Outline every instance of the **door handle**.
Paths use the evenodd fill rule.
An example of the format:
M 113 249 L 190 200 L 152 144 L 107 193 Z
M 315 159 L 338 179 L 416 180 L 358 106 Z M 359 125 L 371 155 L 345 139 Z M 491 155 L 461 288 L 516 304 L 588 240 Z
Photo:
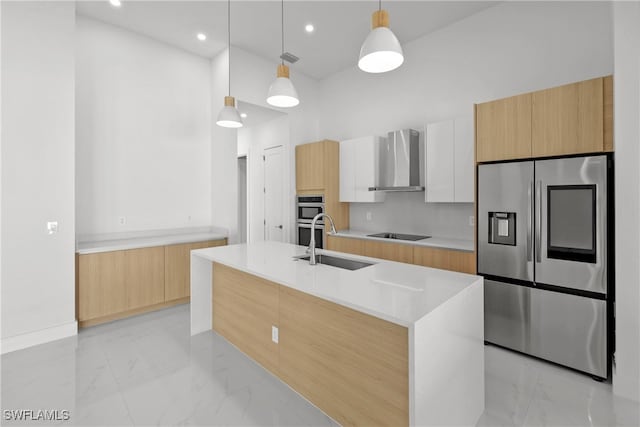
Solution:
M 535 239 L 536 253 L 536 262 L 539 263 L 541 262 L 541 254 L 542 250 L 541 239 L 542 213 L 542 206 L 541 202 L 542 194 L 542 182 L 538 180 L 536 187 L 536 198 L 535 202 L 537 210 L 536 221 Z
M 534 182 L 530 181 L 528 188 L 528 195 L 527 218 L 527 222 L 526 243 L 527 247 L 526 251 L 527 255 L 527 260 L 528 262 L 532 261 L 532 240 L 533 218 L 533 208 L 534 200 L 533 202 L 534 194 Z
M 277 225 L 279 226 L 275 226 L 276 228 L 283 229 L 283 225 Z

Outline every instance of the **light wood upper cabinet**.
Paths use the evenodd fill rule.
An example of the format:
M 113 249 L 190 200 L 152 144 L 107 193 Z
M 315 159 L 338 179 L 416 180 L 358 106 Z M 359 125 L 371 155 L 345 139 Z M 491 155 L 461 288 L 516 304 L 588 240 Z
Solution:
M 476 162 L 525 158 L 531 157 L 531 94 L 525 94 L 476 105 Z
M 349 225 L 349 204 L 340 202 L 340 145 L 337 141 L 324 140 L 296 146 L 296 194 L 301 195 L 310 195 L 320 194 L 325 196 L 325 210 L 333 219 L 337 230 L 347 229 Z
M 532 153 L 533 157 L 553 156 L 596 152 L 603 151 L 604 120 L 603 78 L 589 80 L 532 93 Z
M 249 356 L 274 373 L 278 373 L 279 353 L 278 345 L 271 340 L 272 326 L 279 326 L 279 285 L 218 263 L 214 263 L 212 278 L 213 287 L 212 296 L 212 328 L 235 345 Z
M 190 251 L 198 249 L 226 245 L 226 238 L 221 240 L 169 245 L 164 247 L 165 255 L 165 302 L 190 296 Z
M 125 278 L 125 266 L 124 251 L 108 252 L 82 255 L 78 256 L 78 320 L 82 321 L 96 318 L 123 311 L 127 309 L 127 304 Z
M 473 134 L 473 120 L 469 118 L 456 118 L 458 119 L 427 124 L 426 129 L 426 179 L 425 202 L 460 202 L 473 203 L 474 199 L 473 175 L 474 171 L 473 154 L 474 141 Z
M 315 190 L 322 191 L 325 187 L 325 144 L 323 140 L 322 142 L 306 144 L 296 146 L 296 186 L 297 192 Z
M 129 250 L 125 251 L 125 280 L 127 300 L 127 309 L 133 309 L 156 304 L 164 302 L 164 247 L 153 247 Z
M 490 102 L 476 105 L 476 161 L 480 163 L 490 161 L 583 154 L 613 151 L 613 85 L 612 76 L 606 76 Z
M 413 263 L 413 247 L 409 245 L 394 243 L 381 242 L 372 240 L 366 240 L 364 243 L 364 255 L 370 257 L 383 259 L 393 261 L 408 263 Z

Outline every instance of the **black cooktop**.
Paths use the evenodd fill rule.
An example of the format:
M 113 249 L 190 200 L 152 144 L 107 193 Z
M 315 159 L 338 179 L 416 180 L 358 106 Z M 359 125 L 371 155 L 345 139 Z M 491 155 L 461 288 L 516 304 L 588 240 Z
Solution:
M 384 233 L 369 234 L 368 237 L 375 237 L 382 238 L 399 240 L 416 241 L 432 237 L 431 236 L 417 235 L 405 234 L 386 232 L 382 232 Z

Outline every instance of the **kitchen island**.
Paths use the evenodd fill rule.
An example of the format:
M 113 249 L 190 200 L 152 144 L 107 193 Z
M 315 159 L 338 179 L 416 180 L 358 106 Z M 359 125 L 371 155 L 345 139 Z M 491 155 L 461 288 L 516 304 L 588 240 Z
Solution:
M 475 425 L 484 409 L 483 278 L 477 276 L 327 251 L 321 253 L 372 263 L 367 267 L 352 271 L 322 264 L 312 266 L 306 261 L 293 259 L 305 253 L 305 247 L 275 242 L 258 243 L 194 250 L 191 254 L 191 333 L 196 334 L 213 329 L 343 425 Z

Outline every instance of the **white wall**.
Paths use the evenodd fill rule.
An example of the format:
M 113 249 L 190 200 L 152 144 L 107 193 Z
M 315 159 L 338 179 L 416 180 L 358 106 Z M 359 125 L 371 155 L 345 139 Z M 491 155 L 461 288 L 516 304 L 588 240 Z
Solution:
M 640 161 L 640 4 L 636 2 L 617 2 L 614 6 L 614 49 L 615 53 L 614 78 L 614 120 L 616 201 L 616 333 L 617 337 L 616 360 L 613 382 L 614 393 L 640 401 L 640 266 L 640 227 L 638 223 L 640 216 L 640 174 L 638 166 Z
M 589 78 L 611 74 L 613 70 L 611 12 L 610 5 L 602 3 L 504 2 L 433 33 L 404 45 L 405 63 L 395 71 L 380 75 L 373 75 L 362 72 L 355 66 L 321 81 L 321 136 L 339 140 L 375 134 L 385 136 L 387 131 L 405 128 L 421 129 L 427 123 L 473 113 L 473 104 Z M 434 210 L 443 212 L 444 206 L 411 205 L 415 216 L 425 218 L 430 228 Z M 473 208 L 468 204 L 466 214 L 452 215 L 460 221 L 454 225 L 472 239 L 472 230 L 467 224 Z M 391 221 L 386 208 L 372 203 L 369 207 L 375 217 L 383 216 L 385 221 Z M 361 208 L 352 209 L 351 222 L 358 224 Z
M 237 154 L 237 130 L 225 129 L 215 125 L 215 119 L 223 105 L 224 96 L 228 94 L 228 49 L 212 59 L 212 110 L 213 118 L 211 135 L 212 143 L 211 149 L 212 179 L 211 199 L 212 203 L 212 225 L 229 228 L 229 243 L 237 242 Z M 295 157 L 293 153 L 295 145 L 320 139 L 318 119 L 318 82 L 298 72 L 291 66 L 291 78 L 298 92 L 301 102 L 296 108 L 280 110 L 287 113 L 288 119 L 289 150 L 285 178 L 290 185 L 285 197 L 289 211 L 293 211 L 295 192 Z M 231 95 L 238 100 L 267 108 L 273 108 L 266 103 L 266 96 L 269 86 L 275 78 L 277 63 L 271 62 L 232 46 L 231 71 L 233 78 L 231 84 Z M 290 241 L 294 240 L 293 233 L 294 219 L 292 214 L 288 226 Z
M 73 2 L 2 2 L 1 30 L 2 128 L 2 184 L 1 265 L 2 353 L 71 335 L 76 334 L 74 262 L 75 243 L 74 192 L 74 33 L 75 7 Z M 58 221 L 58 234 L 47 235 L 46 221 Z
M 138 34 L 83 17 L 77 17 L 76 50 L 77 216 L 78 235 L 86 234 L 210 225 L 211 215 L 210 192 L 211 185 L 210 158 L 211 134 L 210 61 Z M 119 217 L 125 217 L 126 225 L 119 224 Z

